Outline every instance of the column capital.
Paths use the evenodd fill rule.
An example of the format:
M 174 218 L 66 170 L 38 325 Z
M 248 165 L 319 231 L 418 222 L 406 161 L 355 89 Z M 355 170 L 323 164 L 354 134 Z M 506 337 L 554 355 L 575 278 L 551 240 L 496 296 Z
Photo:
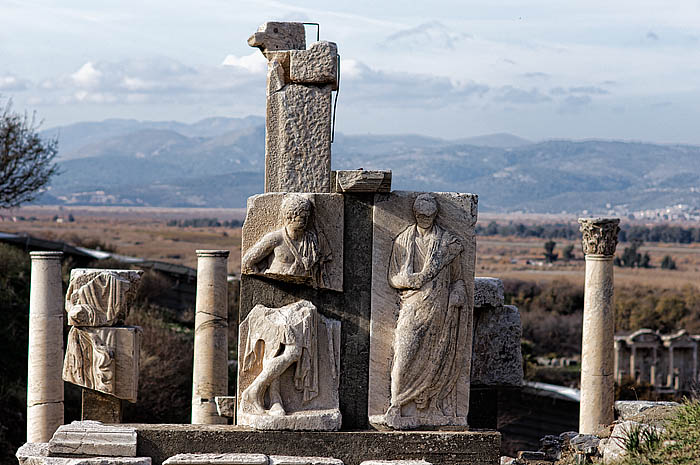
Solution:
M 579 218 L 580 230 L 582 234 L 582 247 L 585 255 L 600 255 L 608 257 L 612 257 L 615 253 L 616 246 L 618 242 L 619 224 L 619 218 Z

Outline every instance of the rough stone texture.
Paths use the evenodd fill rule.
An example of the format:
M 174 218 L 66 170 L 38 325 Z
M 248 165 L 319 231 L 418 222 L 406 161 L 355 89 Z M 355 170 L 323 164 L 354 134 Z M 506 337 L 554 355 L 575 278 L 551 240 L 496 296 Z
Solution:
M 163 462 L 163 465 L 269 465 L 269 458 L 263 454 L 222 453 L 205 453 L 201 454 L 195 453 L 186 453 L 184 454 L 179 454 L 169 458 Z
M 499 432 L 454 432 L 450 431 L 396 432 L 375 432 L 371 431 L 341 432 L 254 431 L 238 427 L 218 425 L 153 425 L 141 424 L 136 426 L 138 437 L 138 455 L 152 457 L 155 465 L 172 456 L 194 450 L 204 453 L 264 453 L 270 455 L 287 455 L 333 457 L 342 460 L 345 465 L 357 465 L 366 460 L 422 460 L 441 465 L 497 465 L 499 457 L 500 437 Z
M 579 434 L 569 440 L 569 446 L 577 452 L 582 453 L 588 455 L 592 455 L 596 453 L 601 439 L 594 435 L 588 434 Z
M 64 420 L 64 394 L 61 373 L 63 354 L 63 321 L 61 267 L 62 252 L 31 252 L 31 274 L 29 320 L 28 375 L 27 400 L 27 441 L 34 443 L 47 442 Z
M 474 307 L 477 308 L 485 306 L 499 307 L 504 305 L 504 288 L 502 280 L 498 278 L 484 277 L 475 277 L 474 286 Z
M 68 457 L 48 457 L 49 443 L 26 443 L 17 451 L 16 456 L 20 465 L 151 465 L 152 461 L 150 457 L 109 457 L 105 456 L 72 458 Z
M 339 194 L 301 194 L 270 193 L 249 197 L 246 218 L 242 231 L 242 274 L 256 274 L 274 279 L 340 291 L 343 291 L 343 196 Z M 296 226 L 295 221 L 305 221 L 296 212 L 306 199 L 311 202 L 311 212 L 305 212 L 306 222 L 301 238 L 293 239 L 292 234 Z M 303 260 L 308 260 L 315 255 L 315 263 L 310 271 L 304 271 Z M 316 244 L 314 253 L 312 243 Z
M 597 434 L 613 422 L 614 384 L 614 353 L 613 260 L 619 227 L 619 219 L 579 219 L 583 236 L 583 245 L 586 258 L 582 344 L 580 418 L 579 432 L 583 434 Z
M 235 418 L 236 404 L 236 396 L 216 396 L 215 401 L 218 415 L 224 417 L 231 418 Z
M 332 91 L 337 89 L 338 62 L 337 47 L 333 42 L 316 42 L 306 51 L 303 23 L 265 23 L 248 41 L 249 45 L 260 48 L 268 60 L 267 97 L 265 192 L 330 192 Z
M 228 419 L 218 416 L 217 406 L 214 400 L 216 396 L 228 395 L 228 301 L 227 262 L 229 250 L 198 250 L 196 303 L 192 401 L 192 424 L 226 424 Z
M 332 85 L 326 85 L 321 87 L 290 83 L 278 90 L 269 94 L 267 98 L 266 160 L 265 175 L 265 192 L 311 192 L 330 193 L 331 147 Z
M 269 457 L 270 465 L 344 465 L 341 460 L 329 457 L 311 457 L 289 456 L 276 456 L 274 455 Z
M 368 416 L 375 427 L 412 428 L 423 426 L 466 426 L 469 403 L 470 370 L 473 324 L 475 241 L 474 227 L 477 214 L 477 196 L 471 194 L 441 193 L 431 194 L 438 204 L 438 211 L 434 223 L 445 231 L 435 253 L 431 252 L 426 259 L 430 268 L 425 272 L 412 274 L 412 269 L 405 268 L 413 253 L 413 232 L 415 228 L 414 203 L 421 193 L 396 191 L 389 194 L 376 194 L 373 221 L 372 293 L 370 349 L 370 376 Z M 448 337 L 448 346 L 431 344 L 427 340 L 409 341 L 417 332 L 409 327 L 415 323 L 401 318 L 399 295 L 396 286 L 410 289 L 422 285 L 418 291 L 404 292 L 406 308 L 414 308 L 407 302 L 428 291 L 426 286 L 439 283 L 443 279 L 449 279 L 449 287 L 444 288 L 456 306 L 455 338 Z M 454 367 L 446 376 L 455 380 L 443 401 L 452 404 L 440 412 L 434 409 L 437 397 L 430 398 L 431 406 L 423 410 L 416 408 L 413 399 L 403 400 L 404 393 L 392 393 L 392 376 L 400 376 L 406 384 L 409 373 L 424 363 L 426 370 L 442 370 L 447 358 L 435 355 L 439 350 L 465 347 L 454 352 Z M 423 301 L 420 305 L 428 312 L 449 313 L 436 299 L 448 296 L 431 291 L 431 299 Z M 394 350 L 395 344 L 413 344 L 417 342 L 431 352 L 411 355 L 401 349 Z M 396 375 L 391 371 L 398 357 L 408 356 L 409 363 L 404 365 L 406 371 Z M 426 378 L 420 383 L 421 390 L 434 383 L 434 378 Z M 415 205 L 429 205 L 431 201 L 421 200 Z M 389 405 L 393 396 L 399 405 Z M 437 310 L 430 310 L 431 301 L 437 306 Z M 430 330 L 444 333 L 445 327 Z M 459 285 L 460 277 L 464 284 Z
M 615 412 L 619 420 L 630 420 L 645 423 L 652 421 L 664 420 L 672 417 L 680 404 L 676 402 L 664 401 L 616 401 L 614 405 Z
M 123 411 L 123 400 L 108 394 L 104 394 L 90 389 L 82 388 L 82 396 L 81 419 L 97 421 L 104 423 L 121 423 Z
M 75 421 L 70 424 L 60 426 L 49 442 L 49 447 L 48 451 L 50 456 L 71 455 L 76 455 L 126 457 L 136 457 L 137 440 L 136 431 L 133 427 L 108 425 L 95 421 Z
M 608 463 L 613 462 L 623 457 L 627 452 L 625 445 L 626 440 L 631 432 L 635 430 L 641 431 L 654 430 L 659 434 L 663 434 L 663 429 L 633 421 L 623 421 L 615 425 L 609 440 L 607 441 L 603 450 L 603 463 Z M 644 440 L 644 436 L 640 434 L 640 440 Z
M 129 313 L 130 306 L 136 295 L 143 271 L 137 270 L 112 270 L 79 268 L 71 270 L 70 281 L 65 300 L 65 309 L 67 313 L 69 325 L 82 327 L 87 326 L 113 326 L 123 324 Z
M 332 84 L 335 91 L 338 74 L 338 59 L 337 46 L 335 43 L 326 41 L 314 42 L 307 50 L 293 50 L 289 52 L 290 58 L 290 78 L 292 82 L 298 83 L 322 85 L 323 84 Z
M 471 382 L 478 385 L 503 386 L 522 386 L 523 370 L 521 348 L 522 325 L 518 309 L 514 306 L 482 306 L 474 310 L 475 330 L 472 353 Z
M 138 387 L 139 361 L 141 331 L 139 327 L 74 327 L 70 329 L 63 370 L 63 379 L 74 384 L 133 402 L 137 401 Z
M 335 171 L 335 188 L 336 192 L 362 192 L 371 193 L 390 192 L 391 188 L 392 173 L 390 170 L 382 171 L 361 170 L 343 170 Z
M 367 427 L 367 384 L 369 369 L 369 320 L 371 277 L 372 221 L 372 194 L 344 194 L 342 242 L 346 250 L 351 251 L 343 260 L 344 289 L 342 293 L 324 289 L 319 289 L 248 275 L 242 275 L 241 290 L 240 321 L 244 320 L 251 309 L 258 304 L 276 308 L 304 299 L 311 301 L 322 315 L 341 321 L 341 376 L 339 389 L 340 405 L 344 429 L 363 429 Z
M 256 32 L 248 39 L 249 46 L 253 47 L 260 48 L 262 52 L 268 52 L 280 50 L 304 49 L 306 46 L 304 23 L 292 22 L 266 22 L 260 26 Z
M 334 431 L 339 429 L 341 424 L 338 391 L 340 376 L 340 345 L 341 325 L 339 321 L 321 316 L 314 305 L 308 301 L 302 300 L 280 308 L 270 308 L 258 304 L 241 323 L 239 329 L 238 413 L 237 424 L 250 426 L 260 430 L 280 430 L 285 429 L 315 431 Z M 265 366 L 279 364 L 288 366 L 280 376 L 268 375 Z M 289 336 L 280 335 L 293 335 L 296 345 L 285 344 Z M 294 347 L 299 352 L 289 356 L 287 351 L 289 347 Z M 302 371 L 302 367 L 308 367 L 308 371 Z M 273 397 L 273 385 L 277 391 Z M 285 352 L 279 353 L 282 346 Z

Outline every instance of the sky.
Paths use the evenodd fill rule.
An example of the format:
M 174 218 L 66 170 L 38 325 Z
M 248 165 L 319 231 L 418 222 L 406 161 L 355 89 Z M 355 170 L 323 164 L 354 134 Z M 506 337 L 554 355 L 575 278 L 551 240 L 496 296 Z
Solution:
M 341 81 L 337 112 L 337 131 L 349 134 L 388 134 L 411 133 L 453 139 L 503 132 L 534 140 L 558 138 L 639 140 L 652 142 L 700 144 L 700 0 L 530 0 L 451 1 L 411 2 L 393 0 L 337 2 L 123 0 L 103 1 L 0 0 L 0 96 L 12 99 L 15 110 L 36 112 L 46 128 L 78 122 L 120 118 L 193 122 L 210 116 L 264 115 L 266 62 L 260 51 L 249 47 L 245 40 L 266 20 L 320 22 L 320 39 L 336 42 L 341 56 Z M 307 44 L 315 40 L 316 28 L 307 27 Z

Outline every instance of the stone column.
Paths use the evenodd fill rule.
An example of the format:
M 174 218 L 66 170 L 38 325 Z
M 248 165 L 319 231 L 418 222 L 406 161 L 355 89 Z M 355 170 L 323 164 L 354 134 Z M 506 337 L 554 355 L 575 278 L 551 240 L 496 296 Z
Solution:
M 196 250 L 198 256 L 195 326 L 193 377 L 192 424 L 227 424 L 227 419 L 218 415 L 214 397 L 228 395 L 228 321 L 227 260 L 230 252 L 226 250 Z
M 63 295 L 61 275 L 61 264 L 62 252 L 31 252 L 31 271 L 29 325 L 28 379 L 27 402 L 27 442 L 34 443 L 48 442 L 56 430 L 64 421 L 64 386 L 62 378 L 63 352 Z
M 597 434 L 600 428 L 611 424 L 614 419 L 614 352 L 613 261 L 619 229 L 619 219 L 598 218 L 594 219 L 579 219 L 580 227 L 583 237 L 582 243 L 586 261 L 583 327 L 580 416 L 579 433 L 586 434 Z

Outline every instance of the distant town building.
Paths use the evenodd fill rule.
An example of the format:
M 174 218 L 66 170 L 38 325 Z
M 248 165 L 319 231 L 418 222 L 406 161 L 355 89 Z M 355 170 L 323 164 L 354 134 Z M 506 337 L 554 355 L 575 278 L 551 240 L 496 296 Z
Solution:
M 664 335 L 649 329 L 641 329 L 629 334 L 619 334 L 615 336 L 615 375 L 618 383 L 627 378 L 633 378 L 636 382 L 650 384 L 660 391 L 671 392 L 686 392 L 698 387 L 698 346 L 700 342 L 700 335 L 689 335 L 686 330 L 681 330 L 671 334 Z

